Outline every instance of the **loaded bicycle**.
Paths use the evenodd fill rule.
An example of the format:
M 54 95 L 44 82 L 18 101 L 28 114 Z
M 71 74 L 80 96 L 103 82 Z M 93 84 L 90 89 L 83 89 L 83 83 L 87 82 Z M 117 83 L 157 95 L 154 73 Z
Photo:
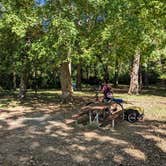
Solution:
M 85 120 L 86 122 L 89 118 L 89 123 L 91 123 L 95 122 L 99 125 L 101 125 L 105 123 L 110 123 L 108 122 L 112 121 L 112 125 L 114 128 L 115 119 L 119 118 L 123 120 L 127 120 L 128 122 L 133 123 L 139 120 L 142 120 L 144 116 L 144 111 L 143 109 L 139 107 L 133 106 L 126 108 L 124 108 L 123 104 L 127 103 L 128 104 L 133 104 L 122 99 L 118 99 L 113 97 L 109 99 L 107 98 L 101 98 L 99 97 L 99 93 L 100 92 L 96 91 L 95 100 L 90 102 L 89 102 L 82 107 L 80 113 L 77 114 L 72 117 L 78 119 L 82 123 L 81 118 Z

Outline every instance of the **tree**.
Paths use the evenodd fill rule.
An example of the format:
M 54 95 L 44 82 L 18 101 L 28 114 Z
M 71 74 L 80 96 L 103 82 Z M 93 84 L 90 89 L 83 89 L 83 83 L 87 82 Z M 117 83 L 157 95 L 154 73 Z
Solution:
M 118 0 L 76 1 L 78 0 L 68 1 L 64 0 L 58 1 L 53 1 L 37 0 L 33 1 L 23 0 L 17 1 L 7 0 L 2 0 L 0 7 L 0 43 L 1 51 L 0 72 L 13 77 L 13 86 L 15 89 L 16 79 L 20 78 L 20 96 L 25 96 L 26 88 L 30 87 L 34 83 L 34 79 L 37 80 L 37 75 L 43 78 L 45 85 L 50 78 L 50 73 L 55 73 L 59 74 L 62 92 L 62 96 L 66 101 L 72 97 L 72 75 L 77 77 L 77 87 L 81 89 L 81 77 L 85 77 L 85 73 L 88 79 L 93 76 L 97 79 L 113 80 L 116 87 L 119 79 L 124 74 L 129 75 L 129 66 L 132 68 L 131 81 L 129 92 L 137 94 L 139 89 L 138 78 L 138 71 L 141 72 L 143 78 L 152 71 L 157 73 L 159 78 L 163 78 L 163 67 L 165 56 L 165 42 L 164 9 L 164 5 L 163 1 L 144 1 L 128 0 L 124 1 Z M 74 66 L 72 70 L 74 74 L 71 74 L 71 61 Z M 155 63 L 155 69 L 152 67 Z M 142 66 L 140 71 L 139 66 Z
M 128 93 L 131 94 L 138 94 L 139 90 L 139 73 L 140 59 L 140 51 L 137 50 L 134 56 L 134 58 L 132 68 L 131 74 L 130 87 Z

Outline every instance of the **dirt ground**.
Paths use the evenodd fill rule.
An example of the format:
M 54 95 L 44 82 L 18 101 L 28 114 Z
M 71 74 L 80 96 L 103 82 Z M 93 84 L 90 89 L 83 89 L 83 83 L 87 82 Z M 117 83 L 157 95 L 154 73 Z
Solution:
M 114 130 L 109 126 L 93 129 L 80 126 L 73 126 L 66 124 L 66 119 L 70 119 L 73 114 L 79 111 L 81 106 L 82 106 L 88 101 L 92 99 L 92 96 L 86 93 L 84 94 L 78 94 L 74 104 L 70 104 L 66 105 L 59 102 L 59 94 L 55 95 L 54 93 L 43 93 L 36 97 L 31 95 L 30 94 L 26 101 L 20 102 L 14 97 L 10 95 L 1 96 L 0 99 L 1 104 L 0 113 L 0 166 L 78 166 L 130 166 L 166 166 L 166 101 L 164 96 L 152 96 L 154 95 L 135 97 L 135 98 L 120 94 L 118 95 L 135 102 L 138 106 L 144 103 L 145 113 L 145 118 L 144 122 L 139 122 L 132 124 L 128 123 L 127 121 L 117 122 Z

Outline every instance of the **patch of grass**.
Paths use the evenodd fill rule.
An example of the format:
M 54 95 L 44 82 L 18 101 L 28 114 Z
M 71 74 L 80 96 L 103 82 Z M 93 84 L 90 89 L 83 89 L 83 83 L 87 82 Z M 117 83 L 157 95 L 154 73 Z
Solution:
M 35 105 L 39 106 L 37 108 L 40 109 L 39 107 L 40 104 L 43 108 L 41 109 L 44 109 L 44 107 L 49 107 L 49 105 L 56 106 L 57 104 L 61 104 L 60 101 L 60 97 L 61 93 L 60 91 L 52 90 L 39 90 L 36 96 L 34 92 L 35 91 L 29 90 L 27 94 L 27 98 L 20 103 L 17 98 L 17 96 L 18 92 L 11 92 L 7 91 L 2 94 L 1 92 L 0 97 L 0 107 L 7 108 L 15 107 L 20 106 L 25 108 L 32 107 Z M 150 93 L 146 94 L 136 95 L 138 96 L 130 95 L 126 94 L 128 93 L 115 93 L 114 96 L 116 98 L 121 98 L 132 103 L 136 106 L 143 107 L 145 111 L 145 118 L 149 119 L 164 120 L 166 119 L 166 112 L 165 114 L 166 106 L 166 97 L 164 96 L 165 92 L 164 89 L 159 96 Z M 74 91 L 74 99 L 73 106 L 77 105 L 78 106 L 79 104 L 83 105 L 83 103 L 88 103 L 90 99 L 91 100 L 95 100 L 95 92 L 90 91 L 90 92 L 85 91 L 85 92 L 76 91 L 75 93 Z M 128 105 L 124 104 L 124 107 L 127 107 L 131 105 Z M 102 97 L 102 94 L 98 95 Z
M 150 94 L 146 95 L 141 95 L 133 96 L 126 94 L 116 94 L 115 97 L 119 98 L 119 97 L 123 99 L 132 103 L 133 105 L 138 106 L 144 108 L 145 114 L 145 118 L 151 119 L 164 120 L 166 119 L 166 111 L 165 113 L 166 107 L 166 97 L 151 95 Z M 125 106 L 127 107 L 128 105 L 124 105 L 125 108 Z

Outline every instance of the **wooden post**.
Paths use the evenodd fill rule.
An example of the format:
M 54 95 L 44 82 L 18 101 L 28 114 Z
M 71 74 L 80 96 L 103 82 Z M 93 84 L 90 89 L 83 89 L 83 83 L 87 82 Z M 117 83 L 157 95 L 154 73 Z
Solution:
M 115 121 L 116 120 L 112 119 L 112 126 L 113 130 L 115 126 Z

